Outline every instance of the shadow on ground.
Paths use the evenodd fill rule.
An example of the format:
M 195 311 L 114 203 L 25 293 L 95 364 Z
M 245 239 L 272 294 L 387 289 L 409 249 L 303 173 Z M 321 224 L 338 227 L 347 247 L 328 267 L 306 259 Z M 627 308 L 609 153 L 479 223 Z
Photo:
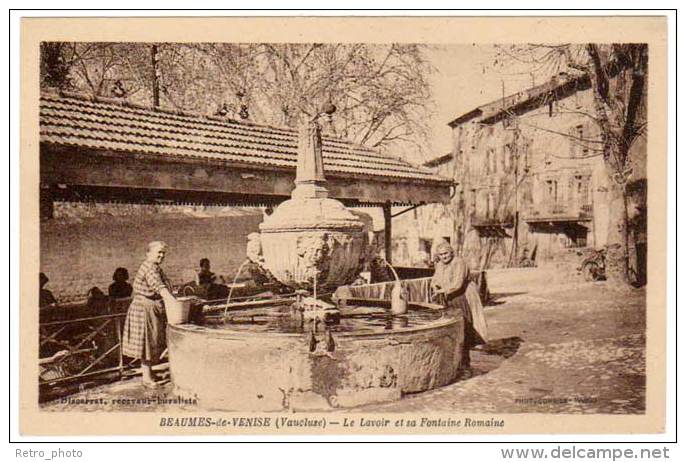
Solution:
M 514 336 L 515 337 L 510 337 L 492 340 L 486 344 L 475 347 L 474 351 L 478 351 L 488 355 L 496 355 L 501 356 L 504 358 L 508 358 L 514 355 L 518 350 L 520 345 L 523 341 L 522 337 Z
M 527 294 L 527 292 L 522 291 L 518 292 L 510 292 L 494 293 L 490 294 L 488 301 L 485 304 L 485 306 L 493 306 L 500 305 L 506 303 L 506 299 L 515 296 Z

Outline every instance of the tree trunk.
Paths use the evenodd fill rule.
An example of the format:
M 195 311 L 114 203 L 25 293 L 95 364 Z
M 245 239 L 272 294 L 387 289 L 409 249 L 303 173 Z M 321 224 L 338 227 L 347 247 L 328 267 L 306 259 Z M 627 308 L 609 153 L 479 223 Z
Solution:
M 154 43 L 151 48 L 151 59 L 153 71 L 152 74 L 153 105 L 154 108 L 159 108 L 160 104 L 159 68 L 159 63 L 158 46 Z
M 629 284 L 628 267 L 628 220 L 626 196 L 625 191 L 623 186 L 611 180 L 609 186 L 608 197 L 609 195 L 607 247 L 606 264 L 606 274 L 608 281 L 619 284 Z

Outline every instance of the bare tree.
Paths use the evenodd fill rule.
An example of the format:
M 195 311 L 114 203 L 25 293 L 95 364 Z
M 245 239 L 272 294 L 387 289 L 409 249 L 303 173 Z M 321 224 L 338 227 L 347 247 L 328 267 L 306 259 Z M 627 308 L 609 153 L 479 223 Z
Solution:
M 295 127 L 302 117 L 311 116 L 319 111 L 324 104 L 330 102 L 337 106 L 337 113 L 326 129 L 335 134 L 369 146 L 382 147 L 398 142 L 421 144 L 428 135 L 426 121 L 431 97 L 427 78 L 432 68 L 423 55 L 421 47 L 416 45 L 315 44 L 206 44 L 198 45 L 215 63 L 229 88 L 241 98 L 265 122 Z
M 129 98 L 150 103 L 154 98 L 155 79 L 159 87 L 160 105 L 190 111 L 231 115 L 261 123 L 295 127 L 302 119 L 318 112 L 324 104 L 333 103 L 337 108 L 336 114 L 324 128 L 325 132 L 373 147 L 383 148 L 402 147 L 399 151 L 425 152 L 429 135 L 428 120 L 431 108 L 431 97 L 428 78 L 433 69 L 424 55 L 423 46 L 402 44 L 379 45 L 367 44 L 278 44 L 260 43 L 238 44 L 214 43 L 183 44 L 165 43 L 155 45 L 157 76 L 151 58 L 153 44 L 105 43 L 76 43 L 67 47 L 62 44 L 54 44 L 60 49 L 52 54 L 65 55 L 71 51 L 69 73 L 76 88 L 100 96 L 109 94 L 113 84 L 123 85 Z
M 149 46 L 143 44 L 91 43 L 43 42 L 41 46 L 41 85 L 45 87 L 74 88 L 98 96 L 108 96 L 112 93 L 115 82 L 121 91 L 125 91 L 130 97 L 142 90 L 147 90 L 151 68 Z M 148 59 L 148 63 L 143 62 L 144 52 Z
M 629 157 L 630 150 L 637 139 L 646 133 L 646 105 L 648 62 L 648 44 L 588 44 L 538 44 L 503 46 L 499 47 L 501 61 L 538 74 L 554 74 L 562 70 L 574 73 L 589 84 L 593 93 L 593 108 L 586 114 L 598 128 L 599 139 L 581 141 L 599 144 L 609 180 L 609 213 L 607 267 L 608 279 L 625 283 L 629 282 L 629 238 L 627 204 L 627 186 L 632 179 L 632 170 Z M 560 136 L 570 136 L 567 132 Z

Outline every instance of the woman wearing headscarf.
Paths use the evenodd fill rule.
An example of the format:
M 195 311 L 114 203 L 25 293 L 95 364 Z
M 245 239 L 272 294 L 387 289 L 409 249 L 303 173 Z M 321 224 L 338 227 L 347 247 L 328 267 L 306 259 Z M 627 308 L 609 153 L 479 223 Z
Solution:
M 475 291 L 475 287 L 470 287 L 469 270 L 464 260 L 458 256 L 448 242 L 444 241 L 437 245 L 435 252 L 436 256 L 435 271 L 431 281 L 432 297 L 444 305 L 448 310 L 452 310 L 464 319 L 464 341 L 462 346 L 460 367 L 463 371 L 464 376 L 468 377 L 471 375 L 470 350 L 475 346 L 484 342 L 483 336 L 476 331 L 474 325 L 473 309 L 470 309 L 470 302 L 481 304 L 478 300 L 478 292 L 476 301 L 467 291 Z M 481 310 L 481 306 L 472 308 Z
M 141 363 L 144 386 L 153 387 L 157 385 L 151 367 L 158 362 L 161 354 L 166 347 L 166 339 L 165 330 L 167 321 L 165 305 L 177 302 L 171 293 L 172 287 L 160 266 L 166 254 L 167 246 L 164 242 L 154 241 L 149 244 L 145 260 L 140 267 L 133 282 L 133 299 L 129 308 L 125 322 L 122 342 L 123 354 L 130 357 L 140 359 Z

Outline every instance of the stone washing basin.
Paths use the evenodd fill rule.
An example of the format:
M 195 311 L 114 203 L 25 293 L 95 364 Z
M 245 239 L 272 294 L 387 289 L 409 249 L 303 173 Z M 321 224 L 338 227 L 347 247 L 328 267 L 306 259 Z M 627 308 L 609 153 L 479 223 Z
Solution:
M 411 303 L 407 316 L 390 316 L 387 301 L 371 300 L 368 306 L 359 306 L 359 299 L 355 306 L 344 308 L 340 325 L 323 326 L 313 335 L 311 326 L 297 326 L 288 321 L 288 304 L 265 308 L 231 311 L 227 318 L 208 318 L 201 324 L 167 325 L 170 366 L 173 382 L 179 395 L 197 398 L 199 406 L 208 409 L 245 411 L 322 410 L 350 407 L 399 399 L 403 394 L 419 392 L 446 385 L 456 380 L 459 371 L 460 345 L 465 335 L 462 318 L 448 315 L 439 306 L 426 303 Z

